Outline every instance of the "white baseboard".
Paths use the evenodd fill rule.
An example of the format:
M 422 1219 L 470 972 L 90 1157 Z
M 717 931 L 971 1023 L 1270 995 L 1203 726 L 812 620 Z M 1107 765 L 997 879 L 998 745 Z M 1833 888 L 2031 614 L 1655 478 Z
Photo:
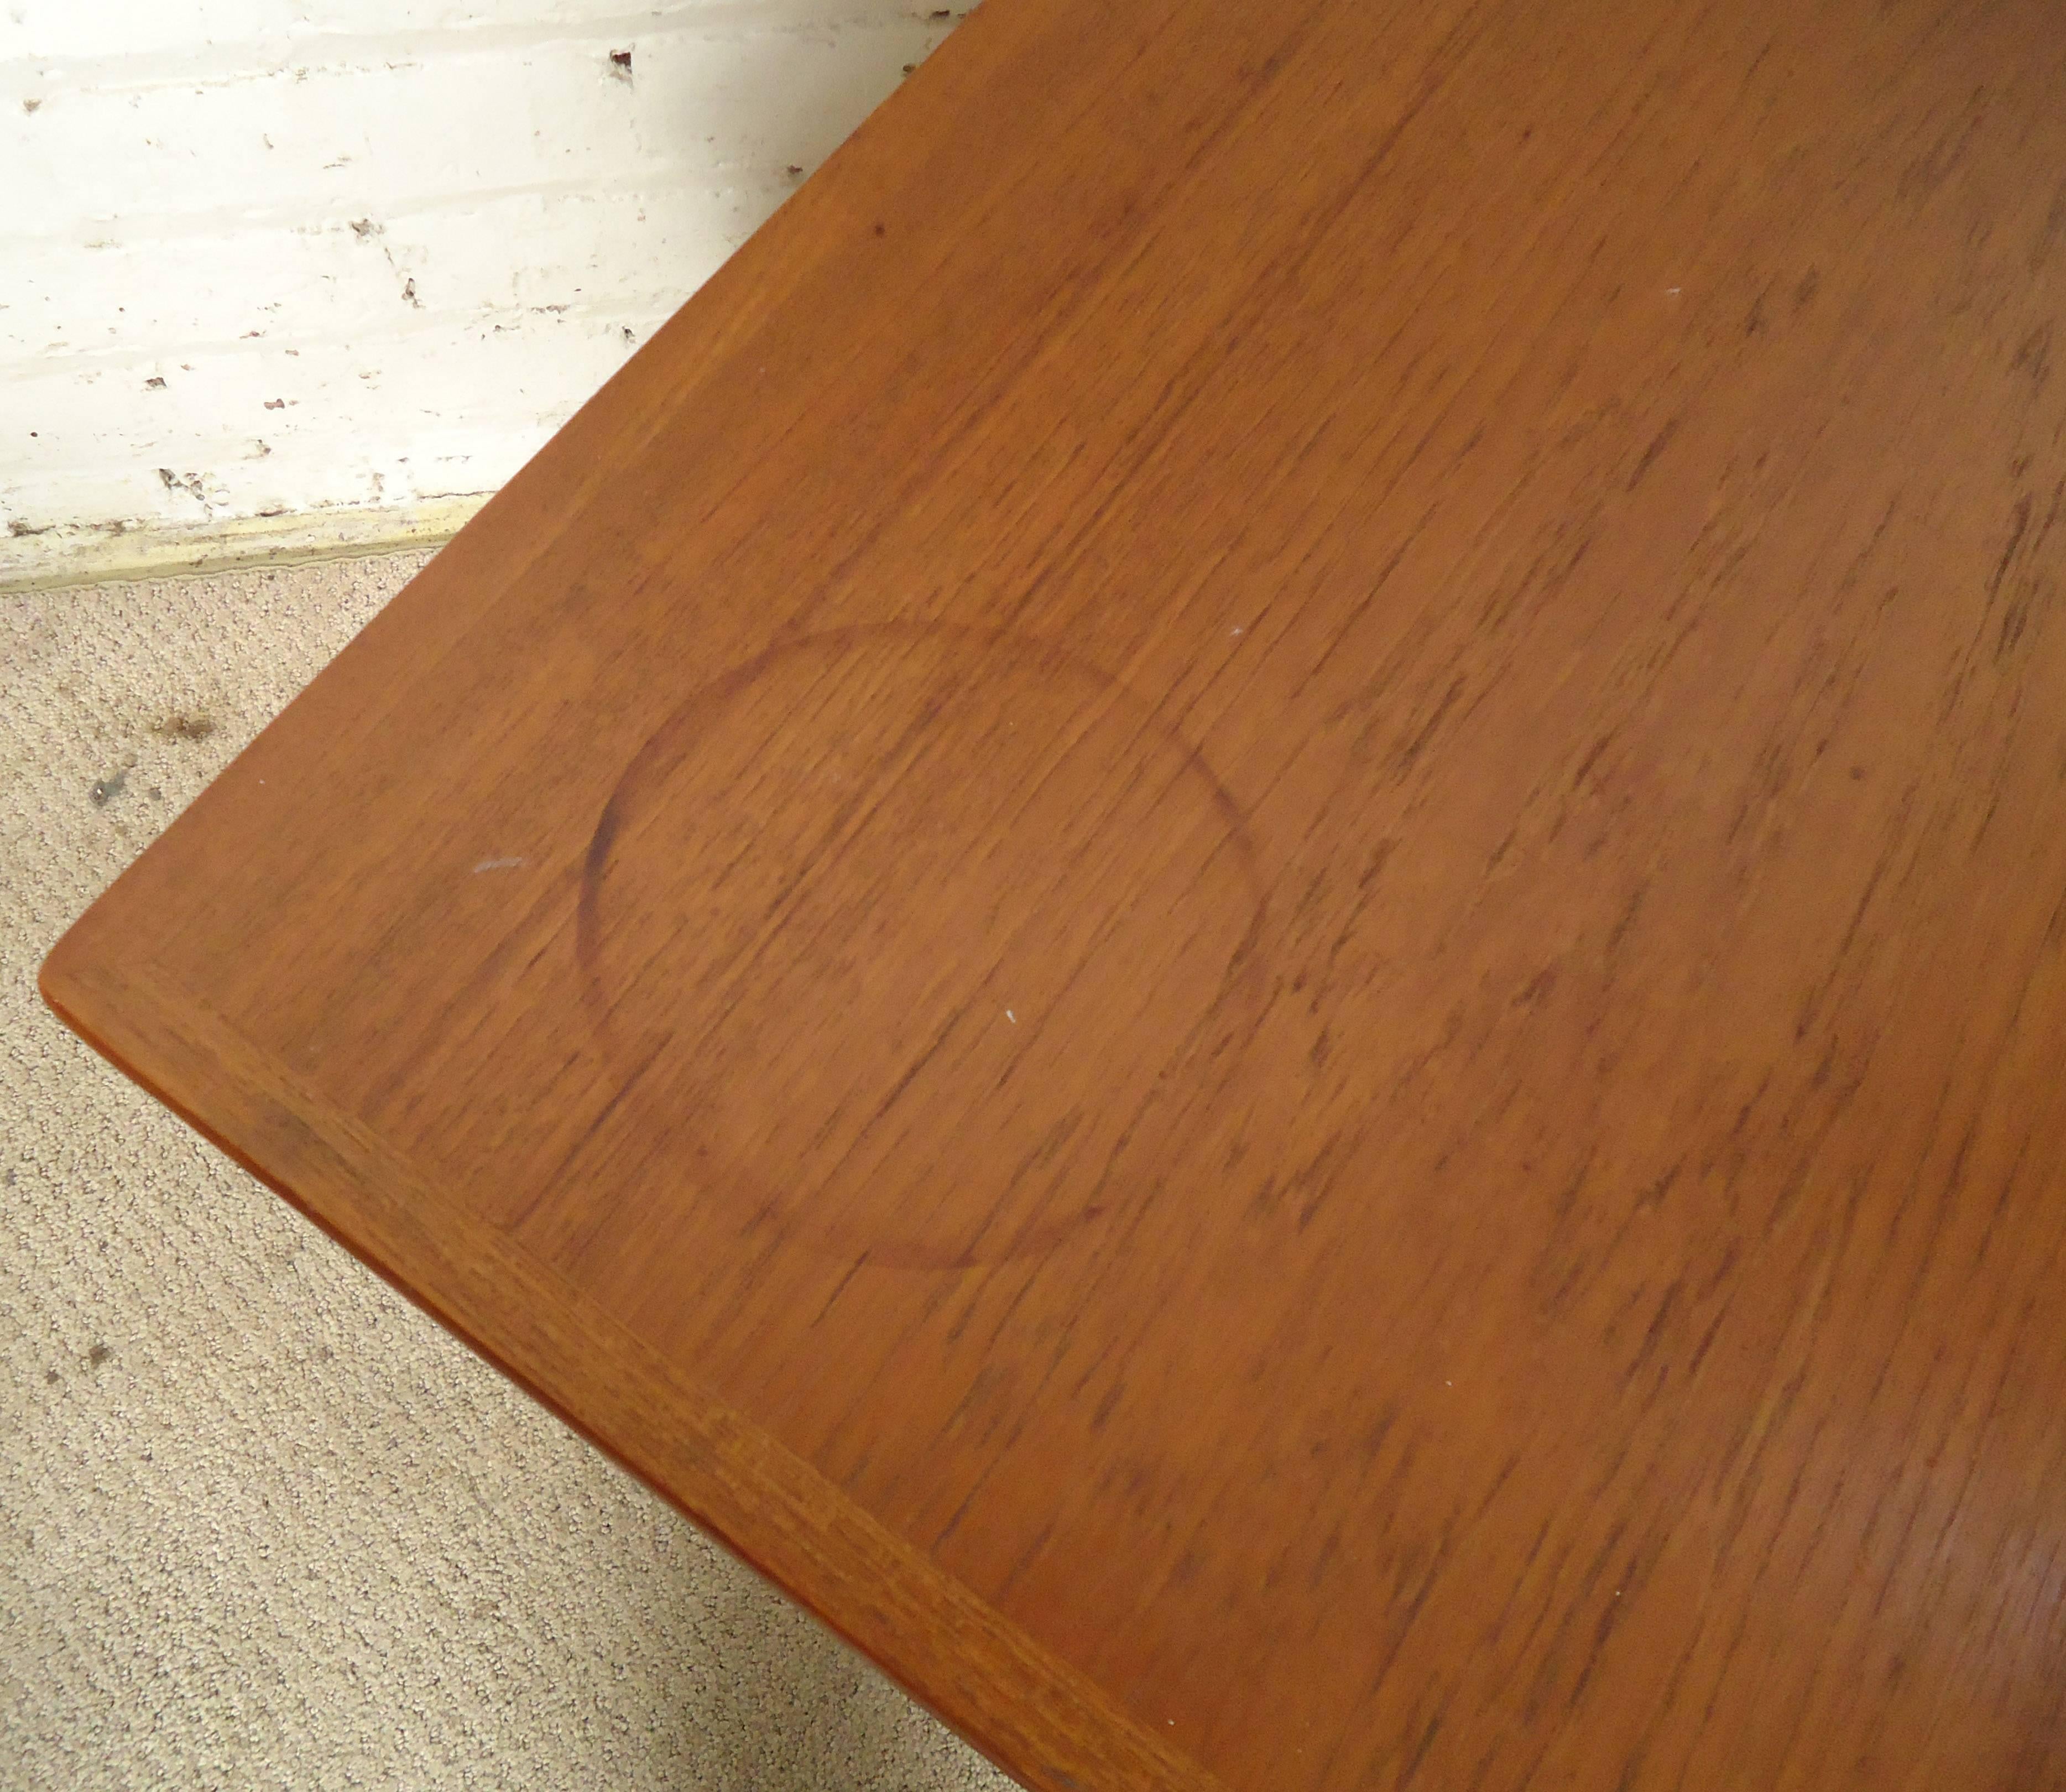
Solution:
M 181 524 L 58 525 L 28 533 L 0 537 L 0 593 L 103 582 L 164 577 L 230 567 L 351 556 L 437 545 L 458 532 L 493 494 L 483 493 L 427 500 L 392 508 L 334 506 L 293 514 Z

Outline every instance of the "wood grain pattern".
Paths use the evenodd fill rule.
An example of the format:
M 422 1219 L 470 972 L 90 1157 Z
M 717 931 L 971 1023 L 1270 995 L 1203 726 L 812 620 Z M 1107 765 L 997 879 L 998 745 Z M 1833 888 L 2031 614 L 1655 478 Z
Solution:
M 544 1398 L 843 1630 L 1028 1785 L 1470 1788 L 2066 1786 L 2066 384 L 2051 377 L 2066 274 L 2066 40 L 2047 3 L 1184 5 L 990 2 L 94 907 L 46 967 L 46 992 L 85 1035 Z

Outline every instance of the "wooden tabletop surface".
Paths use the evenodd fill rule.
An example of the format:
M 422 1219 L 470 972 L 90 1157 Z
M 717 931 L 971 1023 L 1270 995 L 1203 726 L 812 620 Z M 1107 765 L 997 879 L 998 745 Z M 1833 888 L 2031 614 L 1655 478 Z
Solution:
M 2066 36 L 2053 0 L 989 2 L 87 914 L 46 968 L 49 999 L 108 1056 L 877 1660 L 1035 1788 L 2020 1788 L 2066 1778 Z

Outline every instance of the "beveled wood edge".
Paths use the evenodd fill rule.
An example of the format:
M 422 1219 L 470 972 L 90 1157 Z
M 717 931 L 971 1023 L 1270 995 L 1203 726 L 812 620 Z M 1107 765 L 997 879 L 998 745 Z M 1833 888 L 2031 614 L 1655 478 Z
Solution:
M 695 1387 L 625 1326 L 500 1231 L 456 1208 L 446 1208 L 435 1235 L 411 1210 L 439 1205 L 427 1183 L 361 1124 L 332 1109 L 194 995 L 148 968 L 97 962 L 78 936 L 94 932 L 91 914 L 44 962 L 38 986 L 51 1011 L 102 1056 L 298 1210 L 491 1364 L 861 1652 L 995 1764 L 1038 1792 L 1100 1792 L 1133 1788 L 1225 1792 L 1225 1786 L 774 1440 Z M 205 1108 L 182 1099 L 174 1090 L 207 1091 Z M 610 1375 L 582 1372 L 592 1362 L 608 1362 Z

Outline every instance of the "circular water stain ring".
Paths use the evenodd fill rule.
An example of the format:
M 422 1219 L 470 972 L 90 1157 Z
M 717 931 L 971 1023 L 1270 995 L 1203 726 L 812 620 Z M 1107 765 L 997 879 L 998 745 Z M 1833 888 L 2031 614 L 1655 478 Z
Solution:
M 618 1099 L 680 1166 L 683 1197 L 841 1260 L 937 1271 L 1033 1255 L 1154 1193 L 1183 1109 L 1225 1072 L 1262 1010 L 1265 900 L 1254 843 L 1238 805 L 1199 752 L 1121 683 L 1059 647 L 1025 636 L 928 624 L 889 624 L 817 633 L 775 646 L 690 694 L 634 755 L 598 819 L 584 862 L 577 930 L 584 1003 L 598 1043 L 622 1080 Z

